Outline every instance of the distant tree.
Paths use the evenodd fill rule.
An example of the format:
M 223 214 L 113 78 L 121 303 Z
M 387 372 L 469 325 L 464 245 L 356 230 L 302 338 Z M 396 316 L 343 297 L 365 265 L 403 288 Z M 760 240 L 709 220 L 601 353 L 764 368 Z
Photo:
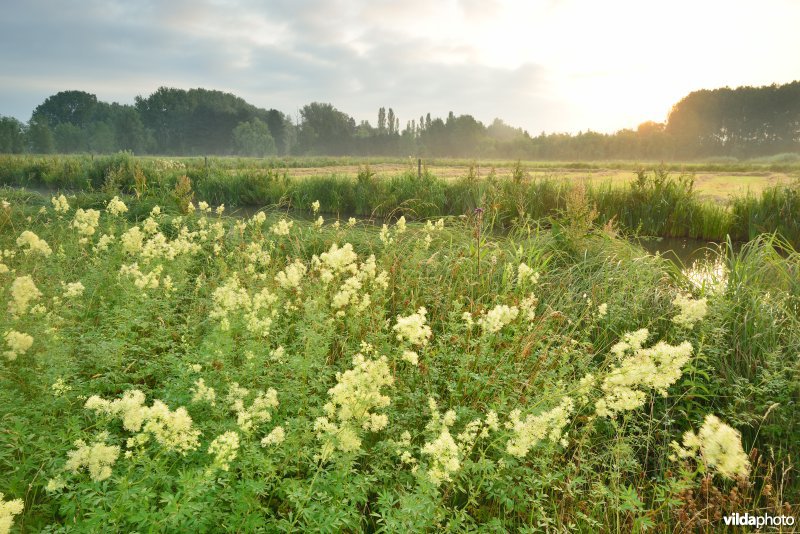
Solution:
M 393 109 L 389 108 L 387 117 L 388 125 L 387 132 L 389 135 L 393 135 L 397 133 L 395 127 L 395 115 Z
M 313 153 L 335 155 L 341 155 L 348 154 L 352 147 L 352 140 L 355 133 L 355 120 L 348 115 L 338 110 L 330 104 L 314 102 L 303 107 L 300 111 L 302 119 L 298 136 L 298 150 L 302 153 Z
M 257 118 L 255 118 L 249 121 L 243 122 L 236 126 L 233 131 L 233 144 L 238 155 L 257 157 L 263 157 L 276 154 L 276 146 L 268 125 Z
M 38 121 L 45 120 L 52 129 L 63 122 L 81 127 L 89 123 L 93 116 L 98 102 L 96 95 L 82 91 L 71 90 L 59 92 L 49 97 L 33 111 L 33 115 Z
M 62 122 L 53 128 L 53 135 L 55 146 L 55 150 L 60 153 L 73 153 L 89 150 L 88 138 L 86 130 L 81 127 L 68 122 Z
M 386 111 L 384 107 L 380 107 L 378 112 L 377 133 L 379 135 L 383 135 L 387 133 L 386 122 Z
M 53 134 L 47 122 L 46 118 L 42 117 L 41 119 L 36 119 L 32 118 L 29 122 L 28 133 L 28 144 L 32 153 L 39 154 L 48 154 L 54 152 L 55 146 Z
M 0 116 L 0 153 L 21 153 L 25 151 L 25 125 L 13 117 L 6 117 Z

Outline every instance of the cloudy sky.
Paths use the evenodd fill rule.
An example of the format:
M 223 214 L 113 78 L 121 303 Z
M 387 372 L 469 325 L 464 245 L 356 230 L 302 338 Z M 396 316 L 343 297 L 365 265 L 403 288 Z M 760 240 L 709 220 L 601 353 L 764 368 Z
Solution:
M 487 123 L 497 116 L 532 133 L 587 130 L 610 132 L 648 120 L 664 121 L 671 105 L 690 91 L 701 88 L 779 83 L 800 79 L 800 1 L 796 0 L 402 0 L 117 0 L 1 0 L 0 5 L 0 113 L 27 121 L 34 107 L 59 90 L 78 89 L 96 94 L 100 100 L 132 103 L 135 95 L 147 95 L 162 85 L 182 88 L 201 87 L 232 92 L 261 107 L 278 109 L 295 117 L 299 108 L 312 101 L 329 102 L 358 119 L 375 123 L 379 106 L 393 107 L 402 124 L 429 111 L 434 116 L 468 113 Z

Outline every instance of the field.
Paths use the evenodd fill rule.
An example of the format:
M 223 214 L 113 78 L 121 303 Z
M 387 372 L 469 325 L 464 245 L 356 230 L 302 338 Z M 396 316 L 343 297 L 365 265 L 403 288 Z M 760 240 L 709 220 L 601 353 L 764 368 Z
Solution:
M 71 196 L 0 190 L 0 281 L 2 352 L 0 363 L 0 524 L 27 532 L 410 531 L 646 532 L 724 531 L 723 517 L 736 512 L 796 517 L 800 491 L 795 465 L 800 432 L 800 256 L 788 240 L 773 234 L 757 235 L 745 246 L 722 245 L 708 267 L 686 271 L 619 236 L 623 229 L 604 219 L 588 188 L 563 189 L 562 205 L 546 221 L 502 215 L 503 204 L 477 197 L 475 208 L 442 217 L 424 214 L 443 180 L 418 183 L 416 210 L 386 209 L 386 219 L 377 218 L 375 196 L 365 199 L 372 221 L 336 216 L 331 178 L 294 180 L 270 173 L 268 185 L 290 196 L 245 217 L 226 217 L 229 210 L 192 197 L 215 191 L 186 165 L 159 182 L 156 172 L 121 159 L 92 186 Z M 638 194 L 685 194 L 680 182 L 660 181 L 658 173 L 647 177 Z M 40 184 L 79 175 L 60 159 L 61 173 L 42 174 Z M 362 172 L 351 183 L 381 184 Z M 534 187 L 512 177 L 497 183 Z M 286 184 L 315 185 L 292 190 Z

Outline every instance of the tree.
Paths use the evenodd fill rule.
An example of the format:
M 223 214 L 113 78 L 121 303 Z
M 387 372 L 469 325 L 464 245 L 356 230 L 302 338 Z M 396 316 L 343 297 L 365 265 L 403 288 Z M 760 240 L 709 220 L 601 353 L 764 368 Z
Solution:
M 22 153 L 25 149 L 25 126 L 20 121 L 13 117 L 6 117 L 0 116 L 0 153 Z
M 355 120 L 348 115 L 338 110 L 330 104 L 314 102 L 305 106 L 300 110 L 301 120 L 298 144 L 299 150 L 304 153 L 314 153 L 334 155 L 343 155 L 349 153 L 352 147 L 352 141 L 356 127 Z
M 82 91 L 70 90 L 60 92 L 49 97 L 33 111 L 33 116 L 40 120 L 44 120 L 52 129 L 62 123 L 68 123 L 80 127 L 87 125 L 92 118 L 97 104 L 97 99 L 96 95 Z
M 263 157 L 276 154 L 276 146 L 268 125 L 257 118 L 255 118 L 249 121 L 240 123 L 233 131 L 233 144 L 236 150 L 239 155 L 255 157 Z
M 45 118 L 37 119 L 32 118 L 29 123 L 28 134 L 28 142 L 31 152 L 38 154 L 48 154 L 53 152 L 55 148 L 53 134 Z

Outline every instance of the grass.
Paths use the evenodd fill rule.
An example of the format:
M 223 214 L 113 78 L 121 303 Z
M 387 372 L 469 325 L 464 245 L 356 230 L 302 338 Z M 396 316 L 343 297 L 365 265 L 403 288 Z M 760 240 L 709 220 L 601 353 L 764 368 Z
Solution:
M 281 194 L 286 200 L 245 221 L 187 209 L 186 196 L 148 193 L 126 197 L 128 212 L 114 216 L 104 208 L 113 191 L 78 193 L 66 213 L 57 213 L 45 195 L 13 189 L 1 192 L 0 231 L 2 306 L 14 301 L 15 312 L 0 316 L 0 331 L 30 334 L 33 345 L 19 352 L 5 340 L 0 364 L 0 492 L 25 504 L 13 527 L 22 531 L 379 531 L 476 530 L 612 532 L 722 531 L 719 516 L 739 512 L 795 515 L 800 489 L 792 463 L 800 433 L 798 345 L 800 341 L 800 256 L 789 242 L 764 233 L 739 250 L 731 243 L 715 251 L 722 275 L 698 287 L 673 262 L 649 254 L 598 222 L 619 198 L 595 205 L 590 188 L 565 190 L 556 182 L 415 182 L 405 176 L 383 181 L 365 172 L 357 179 L 308 179 L 302 189 L 284 188 L 282 177 L 250 183 L 258 195 Z M 660 393 L 649 384 L 666 373 L 636 375 L 631 386 L 643 395 L 641 402 L 610 416 L 597 411 L 610 390 L 603 384 L 627 358 L 650 358 L 645 350 L 617 357 L 611 347 L 642 327 L 649 331 L 644 347 L 667 343 L 666 363 L 688 342 L 692 354 Z M 322 227 L 297 219 L 286 233 L 278 231 L 287 204 L 308 206 L 317 194 L 326 213 L 352 202 L 356 209 L 427 214 L 442 206 L 465 211 L 477 204 L 486 210 L 434 224 L 390 222 L 386 228 L 326 220 Z M 712 413 L 733 428 L 734 445 L 750 458 L 746 475 L 732 479 L 698 456 L 671 460 L 671 445 Z M 133 390 L 142 392 L 147 408 L 160 399 L 173 416 L 128 405 L 129 420 L 84 408 L 90 396 L 112 401 Z M 670 214 L 686 199 L 685 187 L 646 176 L 630 194 L 673 202 Z M 676 296 L 688 293 L 708 310 L 692 327 L 678 325 Z M 21 308 L 11 282 L 28 275 L 42 294 Z M 100 211 L 95 232 L 82 234 L 72 223 L 79 208 Z M 28 229 L 52 247 L 49 256 L 30 252 L 16 241 Z M 69 459 L 79 449 L 111 469 L 94 472 Z M 525 214 L 558 207 L 547 226 Z M 231 185 L 209 180 L 207 195 L 229 194 Z M 65 284 L 80 281 L 85 290 L 68 298 Z M 660 215 L 647 224 L 691 224 Z M 172 419 L 182 406 L 191 421 L 187 427 Z M 239 444 L 220 454 L 221 435 Z M 76 440 L 109 448 L 83 449 Z M 145 237 L 138 245 L 132 227 Z

